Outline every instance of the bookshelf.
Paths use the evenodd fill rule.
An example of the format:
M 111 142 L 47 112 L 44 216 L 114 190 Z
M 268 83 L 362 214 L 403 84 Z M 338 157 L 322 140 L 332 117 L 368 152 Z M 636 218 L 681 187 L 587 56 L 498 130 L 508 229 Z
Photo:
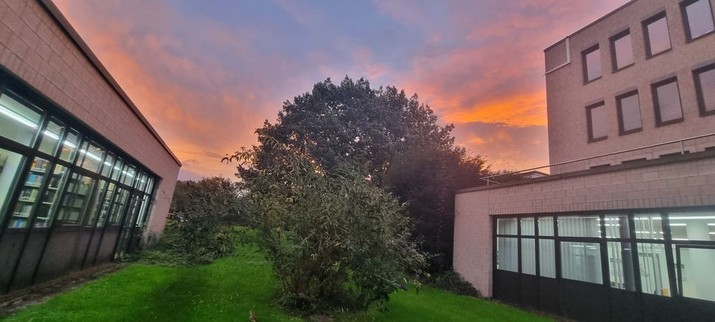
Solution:
M 36 158 L 33 162 L 27 177 L 21 190 L 15 209 L 12 214 L 12 217 L 9 228 L 26 228 L 29 224 L 33 207 L 38 199 L 39 190 L 49 168 L 50 164 L 47 160 Z

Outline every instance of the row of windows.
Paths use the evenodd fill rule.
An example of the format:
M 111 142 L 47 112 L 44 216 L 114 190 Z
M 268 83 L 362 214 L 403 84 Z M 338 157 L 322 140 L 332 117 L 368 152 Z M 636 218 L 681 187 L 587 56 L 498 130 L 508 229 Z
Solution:
M 683 113 L 677 76 L 651 84 L 651 88 L 656 122 L 656 126 L 660 126 L 679 122 L 683 120 Z M 619 131 L 620 135 L 630 134 L 642 130 L 642 123 L 640 97 L 637 89 L 617 96 L 616 101 Z M 715 63 L 692 71 L 693 75 L 698 103 L 701 116 L 715 114 Z M 599 141 L 607 138 L 608 130 L 608 120 L 605 102 L 601 101 L 586 107 L 586 115 L 588 127 L 588 138 L 589 142 Z
M 715 290 L 709 287 L 715 284 L 715 277 L 710 273 L 715 261 L 715 211 L 695 212 L 645 213 L 566 216 L 549 216 L 510 218 L 498 218 L 496 230 L 496 269 L 549 278 L 560 278 L 596 284 L 606 284 L 613 288 L 665 296 L 675 293 L 688 297 L 715 301 Z
M 690 41 L 700 38 L 715 31 L 715 25 L 709 0 L 689 0 L 681 2 L 681 10 L 687 38 Z M 662 11 L 642 22 L 646 51 L 646 57 L 649 58 L 665 52 L 671 49 L 671 44 L 666 11 Z M 612 63 L 612 70 L 615 72 L 634 64 L 634 53 L 630 29 L 627 29 L 609 38 L 610 43 Z M 602 78 L 602 68 L 599 45 L 595 44 L 582 52 L 584 82 L 587 83 Z
M 140 218 L 139 223 L 146 219 L 151 200 L 150 196 L 154 188 L 155 179 L 136 165 L 99 144 L 89 137 L 10 90 L 0 91 L 0 224 L 9 229 L 34 228 L 45 228 L 53 225 L 99 227 L 120 225 L 129 206 Z

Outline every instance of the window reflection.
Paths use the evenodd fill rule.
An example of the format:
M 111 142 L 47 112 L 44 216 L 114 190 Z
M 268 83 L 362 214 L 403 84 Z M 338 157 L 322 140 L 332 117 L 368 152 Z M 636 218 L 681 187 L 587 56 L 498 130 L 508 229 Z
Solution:
M 667 20 L 665 12 L 663 12 L 647 20 L 644 23 L 647 42 L 648 56 L 652 56 L 665 51 L 671 48 Z
M 687 30 L 689 39 L 694 39 L 709 33 L 715 30 L 715 26 L 709 1 L 707 0 L 698 0 L 696 1 L 688 1 L 684 2 L 685 19 L 687 23 Z
M 677 80 L 672 79 L 653 85 L 654 95 L 656 106 L 656 115 L 658 124 L 661 124 L 673 121 L 677 121 L 683 117 Z
M 0 149 L 0 222 L 3 222 L 5 210 L 7 206 L 10 193 L 11 193 L 14 182 L 23 159 L 22 155 L 2 149 Z
M 27 146 L 32 143 L 37 131 L 41 116 L 38 112 L 26 106 L 5 94 L 0 95 L 0 136 L 4 137 Z
M 41 158 L 35 158 L 32 162 L 29 172 L 21 189 L 20 194 L 12 214 L 9 227 L 14 228 L 28 228 L 32 219 L 33 211 L 37 206 L 39 199 L 40 189 L 51 167 L 51 162 Z

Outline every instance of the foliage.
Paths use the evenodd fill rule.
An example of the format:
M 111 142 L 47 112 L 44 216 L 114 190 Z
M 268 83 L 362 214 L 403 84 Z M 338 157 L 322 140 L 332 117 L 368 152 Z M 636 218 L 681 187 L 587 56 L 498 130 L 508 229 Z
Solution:
M 463 279 L 457 272 L 450 270 L 449 271 L 445 271 L 437 275 L 431 276 L 426 280 L 427 284 L 433 287 L 454 293 L 460 295 L 479 297 L 481 297 L 481 293 L 468 282 Z
M 411 232 L 409 219 L 396 199 L 383 190 L 372 185 L 354 168 L 344 165 L 327 173 L 303 153 L 286 158 L 288 167 L 259 171 L 247 187 L 255 208 L 263 216 L 259 226 L 262 233 L 262 241 L 268 257 L 273 263 L 274 269 L 283 286 L 282 302 L 289 308 L 308 313 L 338 309 L 362 309 L 373 303 L 384 303 L 392 291 L 399 287 L 404 273 L 410 269 L 414 272 L 422 266 L 424 258 L 410 239 Z M 285 149 L 285 146 L 275 143 L 272 149 Z M 247 151 L 242 160 L 250 159 L 251 153 Z
M 34 305 L 8 317 L 4 321 L 150 321 L 247 321 L 252 310 L 260 321 L 303 321 L 303 319 L 286 314 L 274 303 L 281 284 L 271 273 L 271 265 L 253 243 L 237 244 L 234 255 L 220 259 L 211 264 L 186 267 L 171 267 L 134 264 L 120 271 L 59 295 L 42 304 Z M 515 308 L 471 297 L 461 296 L 424 286 L 417 295 L 414 291 L 397 292 L 391 297 L 388 311 L 372 309 L 366 312 L 346 313 L 337 316 L 336 321 L 548 321 L 549 319 Z
M 168 225 L 158 250 L 170 253 L 178 262 L 197 263 L 209 262 L 215 259 L 228 254 L 232 251 L 234 245 L 230 228 L 226 225 L 241 221 L 241 211 L 237 185 L 226 178 L 218 177 L 204 178 L 198 182 L 190 181 L 178 181 L 171 207 L 174 222 Z
M 435 115 L 429 106 L 421 103 L 416 95 L 409 97 L 392 86 L 372 88 L 366 79 L 354 81 L 347 77 L 339 84 L 335 84 L 329 79 L 314 85 L 312 91 L 285 102 L 275 124 L 267 122 L 257 130 L 259 145 L 239 151 L 228 159 L 250 154 L 252 158 L 238 167 L 238 175 L 249 184 L 258 176 L 273 175 L 274 182 L 281 179 L 291 155 L 306 152 L 310 159 L 326 173 L 333 173 L 345 163 L 354 164 L 362 177 L 369 178 L 370 183 L 393 193 L 402 202 L 407 202 L 409 215 L 414 219 L 417 239 L 430 242 L 421 243 L 422 251 L 434 254 L 430 259 L 430 272 L 451 268 L 452 250 L 454 192 L 460 188 L 481 184 L 477 177 L 486 172 L 483 158 L 468 156 L 465 150 L 454 146 L 453 125 L 440 126 Z M 284 148 L 276 148 L 275 142 Z

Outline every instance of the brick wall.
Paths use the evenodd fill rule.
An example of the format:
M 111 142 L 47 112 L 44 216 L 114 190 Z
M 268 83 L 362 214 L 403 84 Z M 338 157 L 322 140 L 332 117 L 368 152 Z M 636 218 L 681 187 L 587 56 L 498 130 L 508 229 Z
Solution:
M 162 232 L 179 169 L 178 164 L 160 142 L 106 80 L 92 63 L 38 1 L 30 0 L 0 0 L 0 64 L 26 82 L 62 108 L 90 127 L 155 173 L 161 178 L 151 216 L 148 225 L 148 231 Z
M 548 111 L 550 163 L 556 163 L 593 156 L 715 132 L 715 116 L 700 117 L 692 70 L 705 63 L 715 63 L 715 33 L 687 43 L 679 1 L 665 0 L 638 0 L 629 4 L 569 37 L 571 64 L 546 75 Z M 684 118 L 683 122 L 657 127 L 651 88 L 652 83 L 670 76 L 677 76 Z M 672 49 L 652 58 L 646 58 L 645 38 L 641 22 L 662 10 L 666 11 Z M 643 131 L 620 136 L 615 96 L 637 88 L 639 94 Z M 630 30 L 634 54 L 634 65 L 613 72 L 610 38 L 626 29 Z M 598 101 L 604 101 L 608 125 L 607 140 L 588 143 L 587 124 L 585 106 Z M 582 52 L 595 44 L 599 44 L 603 78 L 584 84 Z M 644 157 L 658 159 L 659 155 L 678 151 L 680 146 L 667 146 L 643 153 L 627 154 L 596 160 L 594 164 L 617 164 L 621 161 Z M 715 146 L 715 136 L 684 147 L 691 152 L 701 151 L 706 147 Z M 565 52 L 557 46 L 547 50 L 545 60 L 547 64 Z M 553 169 L 554 173 L 588 169 L 587 163 Z M 711 6 L 715 7 L 715 0 L 711 0 Z
M 525 214 L 552 214 L 564 212 L 629 209 L 654 209 L 666 207 L 715 206 L 715 153 L 708 152 L 706 158 L 675 162 L 643 167 L 621 167 L 624 169 L 598 173 L 538 179 L 531 183 L 460 192 L 456 197 L 455 213 L 454 268 L 486 296 L 491 296 L 492 284 L 492 233 L 490 215 Z

